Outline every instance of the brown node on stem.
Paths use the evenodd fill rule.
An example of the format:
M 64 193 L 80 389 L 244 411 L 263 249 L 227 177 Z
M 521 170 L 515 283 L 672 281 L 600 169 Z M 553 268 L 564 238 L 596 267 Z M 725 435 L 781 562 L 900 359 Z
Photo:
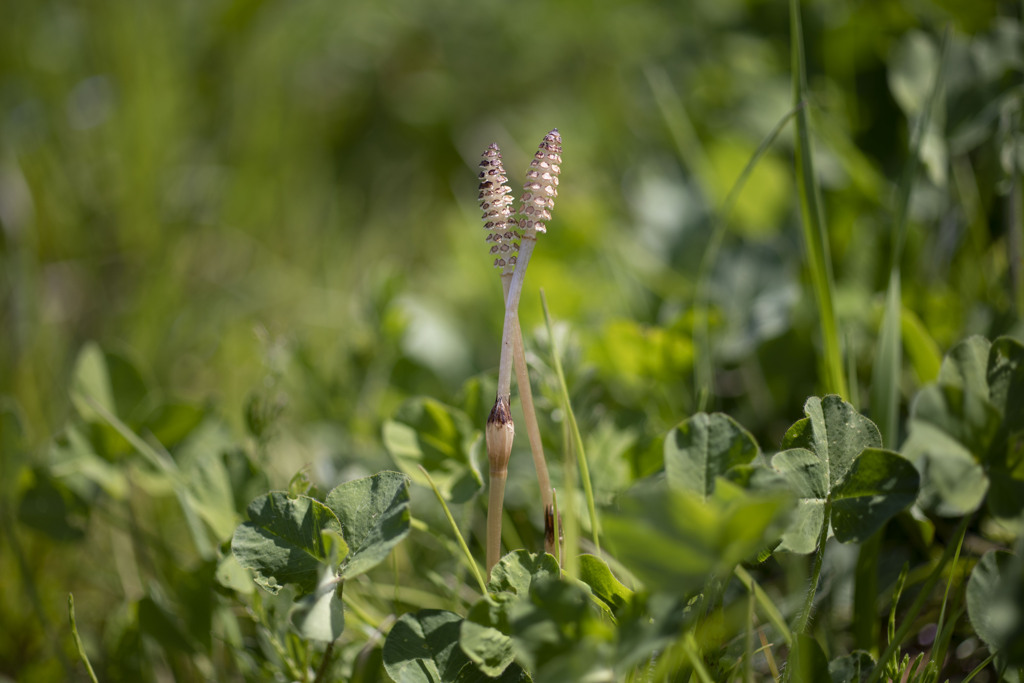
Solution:
M 506 473 L 514 438 L 514 425 L 511 415 L 508 399 L 503 397 L 498 397 L 489 415 L 485 429 L 485 436 L 491 475 Z

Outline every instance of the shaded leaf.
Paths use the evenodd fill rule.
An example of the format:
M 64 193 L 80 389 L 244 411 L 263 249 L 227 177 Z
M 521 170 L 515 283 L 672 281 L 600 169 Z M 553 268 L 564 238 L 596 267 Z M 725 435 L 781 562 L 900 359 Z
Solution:
M 325 502 L 341 522 L 342 534 L 350 550 L 340 566 L 340 576 L 350 578 L 367 571 L 383 561 L 394 547 L 408 534 L 410 527 L 408 477 L 400 473 L 385 471 L 368 477 L 341 484 L 329 493 Z
M 43 533 L 57 541 L 67 542 L 80 540 L 85 537 L 84 515 L 88 510 L 60 481 L 53 478 L 45 469 L 37 468 L 32 470 L 32 483 L 22 492 L 17 511 L 17 521 L 27 527 Z
M 1014 339 L 1007 337 L 1000 337 L 992 343 L 987 365 L 987 377 L 991 402 L 1002 414 L 1009 433 L 1024 431 L 1024 345 Z
M 918 501 L 923 508 L 941 516 L 959 516 L 972 513 L 983 503 L 989 486 L 989 481 L 982 467 L 973 459 L 972 454 L 957 441 L 932 425 L 915 426 L 908 441 L 904 444 L 903 451 L 906 457 L 914 462 L 921 475 L 921 492 Z
M 339 582 L 332 567 L 333 561 L 321 569 L 320 580 L 315 591 L 298 599 L 292 609 L 289 616 L 291 622 L 300 636 L 306 639 L 328 642 L 334 641 L 343 633 L 345 626 L 345 617 Z M 340 536 L 334 539 L 334 544 L 341 541 Z
M 228 538 L 239 521 L 236 511 L 231 478 L 221 453 L 231 446 L 231 440 L 222 427 L 211 422 L 204 424 L 190 434 L 178 453 L 178 462 L 185 481 L 186 491 L 190 505 L 209 527 L 218 541 Z
M 732 418 L 721 413 L 708 414 L 698 413 L 672 429 L 664 441 L 664 459 L 666 474 L 669 482 L 673 487 L 700 493 L 705 499 L 711 494 L 716 477 L 723 476 L 731 467 L 749 464 L 759 453 L 758 445 L 752 436 Z
M 460 629 L 464 621 L 462 617 L 451 612 L 439 610 L 420 610 L 414 614 L 408 613 L 401 616 L 391 629 L 383 648 L 383 665 L 389 676 L 398 683 L 483 683 L 487 682 L 508 683 L 522 683 L 530 680 L 521 667 L 512 662 L 497 678 L 488 676 L 473 664 L 459 646 Z
M 1012 665 L 1024 664 L 1024 561 L 1018 556 L 1002 551 L 990 551 L 984 555 L 972 571 L 967 587 L 966 595 L 969 618 L 975 631 L 991 650 L 999 654 L 1003 660 Z
M 430 398 L 419 397 L 407 400 L 399 409 L 394 418 L 384 423 L 382 435 L 385 447 L 400 469 L 416 483 L 425 486 L 430 485 L 418 468 L 420 464 L 428 471 L 444 497 L 454 503 L 466 502 L 482 488 L 483 482 L 474 460 L 482 438 L 464 413 Z
M 68 427 L 63 434 L 52 442 L 49 448 L 51 463 L 50 470 L 53 477 L 61 481 L 78 496 L 84 500 L 91 499 L 96 487 L 115 500 L 122 500 L 128 491 L 128 484 L 124 469 L 97 455 L 86 437 L 76 428 Z
M 970 393 L 989 398 L 989 387 L 987 377 L 991 343 L 983 337 L 975 335 L 967 338 L 954 346 L 943 359 L 938 378 L 938 384 L 956 387 Z
M 737 563 L 752 556 L 775 540 L 782 530 L 791 499 L 787 493 L 762 493 L 745 491 L 720 478 L 711 497 L 706 501 L 697 493 L 672 490 L 663 485 L 645 483 L 634 487 L 619 497 L 617 508 L 606 510 L 602 519 L 606 538 L 622 563 L 651 589 L 685 596 L 702 587 L 711 574 L 725 575 Z
M 987 394 L 973 392 L 953 385 L 934 384 L 922 388 L 915 397 L 911 411 L 911 431 L 917 423 L 923 422 L 936 426 L 960 443 L 970 452 L 975 460 L 983 462 L 988 458 L 1002 420 L 998 410 L 988 399 Z
M 509 611 L 511 604 L 517 599 L 514 595 L 505 593 L 495 596 L 493 600 L 485 598 L 474 604 L 460 628 L 460 646 L 465 653 L 480 670 L 492 677 L 500 675 L 511 664 L 515 657 L 511 631 Z
M 915 502 L 918 493 L 920 480 L 918 472 L 910 462 L 898 454 L 887 450 L 870 448 L 864 450 L 855 460 L 851 468 L 833 491 L 831 523 L 836 537 L 840 542 L 862 542 L 872 535 L 889 519 Z

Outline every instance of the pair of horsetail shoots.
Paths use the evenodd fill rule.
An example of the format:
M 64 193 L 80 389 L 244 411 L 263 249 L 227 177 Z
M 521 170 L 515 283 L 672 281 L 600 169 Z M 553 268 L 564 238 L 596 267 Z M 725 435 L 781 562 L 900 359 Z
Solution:
M 484 153 L 480 173 L 479 198 L 490 251 L 495 258 L 494 264 L 500 271 L 505 303 L 505 310 L 496 400 L 487 420 L 485 431 L 490 481 L 487 524 L 486 561 L 488 574 L 500 558 L 502 513 L 505 485 L 515 430 L 510 407 L 511 375 L 514 368 L 543 505 L 545 524 L 545 552 L 553 552 L 555 544 L 553 495 L 535 413 L 518 316 L 518 308 L 526 271 L 539 234 L 545 233 L 557 193 L 561 159 L 561 137 L 555 128 L 545 136 L 530 164 L 517 212 L 513 210 L 513 201 L 498 145 L 492 143 Z

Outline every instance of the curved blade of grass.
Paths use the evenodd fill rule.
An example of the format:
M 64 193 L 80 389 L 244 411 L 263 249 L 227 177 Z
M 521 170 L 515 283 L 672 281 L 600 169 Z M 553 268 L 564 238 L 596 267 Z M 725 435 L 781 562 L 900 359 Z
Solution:
M 596 555 L 600 556 L 599 527 L 591 481 L 582 438 L 579 429 L 571 404 L 567 386 L 560 360 L 544 291 L 541 288 L 540 295 L 550 344 L 553 363 L 561 394 L 577 457 L 577 461 L 583 486 L 591 524 L 592 534 Z
M 839 336 L 834 307 L 835 291 L 821 193 L 814 167 L 807 108 L 804 104 L 807 98 L 807 87 L 804 50 L 798 0 L 790 0 L 791 47 L 793 102 L 796 113 L 796 171 L 801 207 L 804 242 L 812 286 L 819 312 L 824 350 L 825 392 L 849 397 L 839 341 Z
M 484 579 L 446 503 L 439 490 L 427 471 L 421 465 L 419 466 L 435 494 L 442 507 L 445 514 L 453 530 L 457 540 L 462 550 L 466 561 L 476 578 L 482 594 L 487 597 L 488 591 Z
M 99 683 L 97 678 L 86 653 L 77 628 L 73 594 L 69 592 L 68 597 L 68 612 L 71 631 L 77 650 L 79 656 L 86 668 L 88 676 L 93 683 Z
M 950 633 L 946 630 L 947 608 L 949 607 L 950 593 L 954 580 L 965 535 L 961 535 L 958 541 L 956 550 L 953 557 L 951 570 L 947 582 L 936 630 L 937 637 L 933 640 L 930 661 L 939 662 L 945 661 L 946 652 L 949 642 Z M 954 616 L 954 623 L 958 617 Z
M 899 184 L 894 213 L 890 260 L 890 274 L 884 314 L 877 344 L 871 384 L 871 405 L 886 448 L 895 449 L 899 441 L 898 425 L 899 411 L 899 382 L 902 372 L 901 278 L 900 263 L 907 230 L 907 215 L 910 196 L 918 170 L 921 146 L 940 91 L 949 33 L 948 29 L 944 32 L 939 54 L 939 62 L 928 98 L 912 132 L 908 159 Z
M 754 597 L 769 622 L 774 626 L 781 637 L 785 640 L 787 647 L 791 647 L 793 640 L 792 633 L 781 612 L 756 581 L 740 564 L 734 570 L 734 574 Z

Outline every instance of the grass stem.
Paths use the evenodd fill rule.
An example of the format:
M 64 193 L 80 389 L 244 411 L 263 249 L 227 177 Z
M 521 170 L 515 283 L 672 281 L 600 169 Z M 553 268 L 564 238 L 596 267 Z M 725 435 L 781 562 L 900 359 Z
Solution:
M 804 240 L 810 278 L 819 313 L 824 351 L 824 382 L 826 391 L 848 397 L 847 387 L 834 306 L 835 292 L 828 238 L 819 183 L 814 168 L 807 102 L 807 87 L 805 58 L 799 4 L 798 0 L 790 0 L 791 47 L 793 104 L 796 114 L 796 171 L 801 207 Z
M 98 683 L 98 680 L 88 657 L 86 653 L 77 628 L 73 594 L 68 593 L 68 615 L 72 634 L 78 654 L 85 666 L 90 680 L 94 683 Z
M 461 549 L 462 549 L 465 560 L 475 577 L 483 595 L 488 595 L 487 586 L 477 564 L 464 539 L 443 497 L 427 471 L 420 464 L 420 468 L 430 485 L 444 512 L 452 528 Z
M 595 554 L 601 556 L 599 525 L 587 459 L 585 453 L 583 441 L 575 415 L 572 408 L 567 385 L 561 364 L 546 299 L 542 288 L 540 295 L 551 348 L 552 360 L 562 397 L 563 405 L 571 432 L 577 457 L 577 462 L 583 487 L 590 519 L 593 540 L 595 548 Z
M 741 565 L 737 565 L 733 572 L 752 595 L 760 606 L 765 616 L 785 641 L 788 646 L 792 646 L 793 638 L 792 633 L 781 612 L 775 604 L 756 581 Z

